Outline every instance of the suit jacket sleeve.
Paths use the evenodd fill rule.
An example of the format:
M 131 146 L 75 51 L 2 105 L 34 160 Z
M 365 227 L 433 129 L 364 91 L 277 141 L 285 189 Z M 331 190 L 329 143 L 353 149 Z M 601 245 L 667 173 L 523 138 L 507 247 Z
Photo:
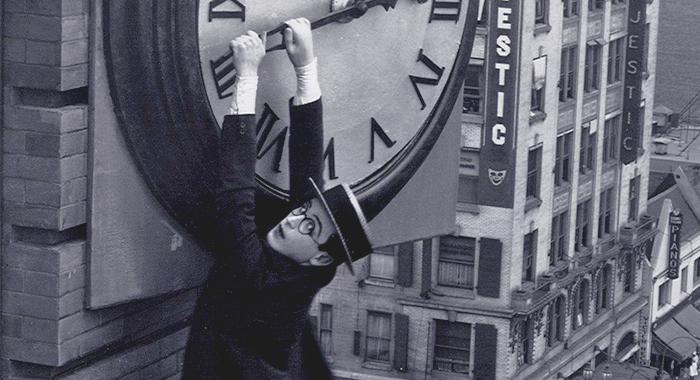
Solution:
M 216 191 L 217 249 L 219 256 L 226 256 L 238 268 L 253 269 L 260 262 L 263 250 L 260 242 L 254 234 L 256 228 L 255 221 L 255 191 L 256 187 L 255 174 L 256 150 L 255 127 L 255 115 L 230 115 L 225 117 L 218 149 L 218 171 L 220 186 Z M 247 240 L 245 249 L 239 249 L 243 239 Z M 249 244 L 255 244 L 260 247 L 250 247 Z
M 293 106 L 290 99 L 290 126 L 289 147 L 290 199 L 292 205 L 314 194 L 309 181 L 311 177 L 322 191 L 323 189 L 323 129 L 322 100 L 318 100 L 301 106 Z

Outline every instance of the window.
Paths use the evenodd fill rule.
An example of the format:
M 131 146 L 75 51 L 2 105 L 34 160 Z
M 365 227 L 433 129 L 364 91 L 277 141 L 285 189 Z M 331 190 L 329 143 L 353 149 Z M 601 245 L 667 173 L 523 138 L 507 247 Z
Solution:
M 693 284 L 695 285 L 699 283 L 700 283 L 700 258 L 699 258 L 694 261 L 694 267 Z
M 580 151 L 579 172 L 582 174 L 586 174 L 587 172 L 595 170 L 595 157 L 596 133 L 589 133 L 590 129 L 587 125 L 581 128 L 581 134 Z
M 602 158 L 603 162 L 606 162 L 617 159 L 617 143 L 619 131 L 621 123 L 621 114 L 614 117 L 605 121 L 603 143 L 603 153 Z
M 373 312 L 369 312 L 367 321 L 366 356 L 367 360 L 383 362 L 390 362 L 391 327 L 391 315 L 386 313 Z
M 589 0 L 589 2 L 588 7 L 589 11 L 595 11 L 602 10 L 604 5 L 604 1 L 602 0 Z
M 566 19 L 567 18 L 579 15 L 579 1 L 577 0 L 563 0 L 563 15 Z
M 574 298 L 572 306 L 572 327 L 574 330 L 588 323 L 587 309 L 588 303 L 588 282 L 584 279 L 579 285 L 574 294 Z
M 471 325 L 465 323 L 451 322 L 440 320 L 436 320 L 436 335 L 435 340 L 433 369 L 438 371 L 451 372 L 463 374 L 468 374 L 470 369 L 470 353 L 471 331 Z
M 547 12 L 548 0 L 535 0 L 535 24 L 538 25 L 547 24 Z
M 478 177 L 460 175 L 459 180 L 457 200 L 461 203 L 468 203 L 475 204 L 479 202 L 477 202 L 478 186 Z
M 577 58 L 577 49 L 575 45 L 562 50 L 561 59 L 561 66 L 559 86 L 559 100 L 563 102 L 575 98 L 575 89 Z M 566 4 L 567 0 L 564 1 Z
M 625 0 L 611 0 L 612 4 L 624 4 L 625 2 Z
M 532 197 L 539 198 L 540 184 L 540 165 L 542 148 L 538 147 L 529 151 L 528 158 L 528 169 L 526 191 L 526 195 L 528 198 Z
M 332 305 L 321 304 L 321 310 L 319 330 L 320 344 L 321 351 L 327 356 L 330 356 L 332 353 L 332 313 L 333 309 Z
M 552 218 L 552 232 L 550 244 L 549 261 L 550 266 L 555 266 L 560 261 L 564 260 L 566 249 L 567 251 L 568 219 L 568 212 L 564 212 Z
M 624 37 L 614 40 L 609 43 L 608 70 L 607 80 L 608 84 L 613 84 L 621 81 L 622 77 L 623 63 L 623 59 Z
M 624 256 L 623 260 L 624 276 L 624 286 L 623 288 L 625 293 L 630 293 L 634 291 L 634 256 L 632 251 Z
M 588 93 L 599 89 L 600 75 L 600 66 L 601 46 L 594 41 L 592 42 L 595 45 L 587 45 L 586 50 L 586 56 L 584 72 L 584 91 Z
M 628 220 L 631 221 L 637 220 L 639 191 L 638 186 L 640 180 L 640 176 L 630 179 L 629 186 L 629 195 L 628 199 L 629 203 L 628 210 Z
M 668 280 L 661 284 L 660 285 L 658 291 L 658 306 L 659 308 L 664 306 L 670 303 L 670 280 Z
M 564 323 L 563 317 L 565 312 L 564 307 L 564 296 L 559 296 L 556 300 L 549 304 L 549 308 L 547 328 L 547 343 L 549 347 L 555 346 L 558 342 L 563 341 L 563 333 Z
M 611 274 L 611 266 L 606 264 L 598 275 L 596 289 L 596 300 L 595 311 L 597 315 L 609 308 L 610 304 Z
M 600 206 L 599 210 L 598 231 L 598 237 L 601 238 L 611 233 L 613 225 L 612 222 L 612 215 L 614 204 L 614 195 L 613 188 L 609 188 L 609 189 L 602 191 L 600 195 Z
M 518 335 L 517 358 L 517 362 L 518 366 L 531 363 L 532 361 L 533 328 L 533 318 L 529 316 L 524 320 L 517 322 L 516 329 Z
M 438 270 L 438 285 L 452 287 L 467 288 L 471 289 L 474 285 L 474 268 L 475 246 L 476 239 L 463 237 L 451 236 L 444 236 L 440 238 L 440 246 Z
M 566 183 L 569 183 L 571 179 L 571 148 L 572 132 L 568 133 L 558 136 L 557 141 L 554 174 L 554 181 L 556 186 L 560 186 Z
M 546 69 L 547 57 L 543 56 L 533 60 L 533 78 L 531 100 L 531 114 L 538 112 L 544 112 L 545 106 L 544 99 L 544 95 L 546 79 Z
M 681 274 L 681 291 L 685 293 L 688 293 L 688 267 L 686 267 L 682 269 Z
M 383 248 L 376 248 L 370 256 L 369 269 L 369 277 L 374 278 L 393 281 L 395 277 L 395 268 L 394 247 L 385 247 Z
M 589 226 L 590 222 L 589 217 L 591 200 L 590 199 L 580 203 L 577 207 L 576 223 L 575 240 L 575 251 L 580 252 L 583 247 L 588 247 L 590 244 L 590 235 Z
M 469 65 L 467 69 L 465 81 L 463 89 L 463 107 L 462 112 L 466 114 L 472 114 L 481 115 L 483 111 L 484 81 L 484 73 L 483 66 L 477 65 Z
M 535 262 L 535 257 L 537 250 L 537 230 L 536 230 L 524 236 L 523 260 L 522 279 L 522 283 L 529 282 L 535 282 L 535 273 L 536 269 Z

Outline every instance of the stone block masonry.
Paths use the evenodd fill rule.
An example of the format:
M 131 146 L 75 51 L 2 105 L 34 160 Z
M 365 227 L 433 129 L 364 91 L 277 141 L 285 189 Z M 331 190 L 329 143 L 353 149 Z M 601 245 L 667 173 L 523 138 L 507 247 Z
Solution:
M 2 266 L 0 270 L 2 330 L 0 357 L 0 378 L 14 380 L 53 379 L 166 379 L 179 379 L 188 331 L 187 325 L 197 299 L 197 289 L 97 310 L 87 309 L 85 300 L 89 290 L 88 190 L 89 154 L 89 48 L 90 2 L 86 0 L 2 0 L 2 103 Z

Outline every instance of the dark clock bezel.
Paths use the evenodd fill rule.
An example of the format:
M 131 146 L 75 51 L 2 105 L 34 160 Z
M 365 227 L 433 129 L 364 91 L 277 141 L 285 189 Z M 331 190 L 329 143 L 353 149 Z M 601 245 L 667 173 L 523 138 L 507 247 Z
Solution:
M 103 0 L 104 47 L 110 91 L 118 121 L 129 150 L 142 176 L 156 198 L 166 211 L 193 236 L 206 244 L 213 230 L 213 190 L 216 184 L 216 144 L 219 132 L 216 120 L 211 110 L 203 81 L 199 57 L 197 14 L 198 6 L 197 1 L 141 0 Z M 416 172 L 437 140 L 460 93 L 475 36 L 478 0 L 463 0 L 468 3 L 467 17 L 455 63 L 436 105 L 417 133 L 403 149 L 373 174 L 354 184 L 353 188 L 364 207 L 369 219 L 377 215 Z

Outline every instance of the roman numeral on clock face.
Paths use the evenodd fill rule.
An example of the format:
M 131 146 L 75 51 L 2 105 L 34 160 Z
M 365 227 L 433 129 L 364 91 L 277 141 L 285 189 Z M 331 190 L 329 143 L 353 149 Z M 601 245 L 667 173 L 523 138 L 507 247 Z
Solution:
M 456 22 L 459 20 L 461 9 L 461 0 L 453 1 L 444 1 L 433 0 L 431 14 L 429 21 L 430 22 L 435 20 L 440 21 L 452 21 Z
M 436 74 L 437 78 L 429 78 L 410 75 L 409 76 L 410 79 L 422 106 L 421 109 L 424 109 L 426 107 L 426 103 L 422 94 L 418 86 L 420 84 L 435 86 L 439 83 L 444 71 L 444 67 L 441 68 L 425 55 L 423 53 L 423 48 L 419 52 L 418 61 L 426 65 L 432 72 Z
M 334 180 L 338 178 L 337 174 L 336 176 L 335 159 L 334 138 L 331 138 L 324 152 L 323 157 L 324 162 L 328 158 L 328 171 L 330 180 Z
M 214 19 L 231 19 L 235 18 L 239 19 L 244 22 L 245 22 L 246 9 L 245 5 L 240 2 L 236 0 L 213 0 L 209 2 L 209 13 L 208 20 L 210 23 Z M 237 10 L 228 10 L 228 8 L 221 5 L 225 3 L 232 3 L 236 5 Z
M 219 99 L 223 99 L 232 96 L 231 92 L 225 93 L 235 83 L 235 71 L 232 58 L 234 53 L 230 51 L 215 60 L 211 61 L 210 62 L 211 69 L 217 92 Z
M 377 122 L 374 118 L 371 119 L 370 142 L 370 159 L 368 163 L 374 162 L 375 156 L 375 135 L 379 136 L 380 138 L 387 148 L 391 148 L 396 142 L 395 140 L 391 140 L 387 134 Z
M 274 112 L 266 102 L 264 105 L 262 114 L 257 123 L 256 129 L 256 133 L 258 136 L 257 147 L 257 158 L 258 160 L 262 158 L 273 148 L 275 149 L 272 164 L 272 170 L 276 173 L 281 173 L 280 165 L 285 142 L 287 135 L 288 128 L 286 125 L 276 136 L 272 137 L 266 147 L 265 144 L 270 136 L 272 130 L 275 125 L 280 119 Z

